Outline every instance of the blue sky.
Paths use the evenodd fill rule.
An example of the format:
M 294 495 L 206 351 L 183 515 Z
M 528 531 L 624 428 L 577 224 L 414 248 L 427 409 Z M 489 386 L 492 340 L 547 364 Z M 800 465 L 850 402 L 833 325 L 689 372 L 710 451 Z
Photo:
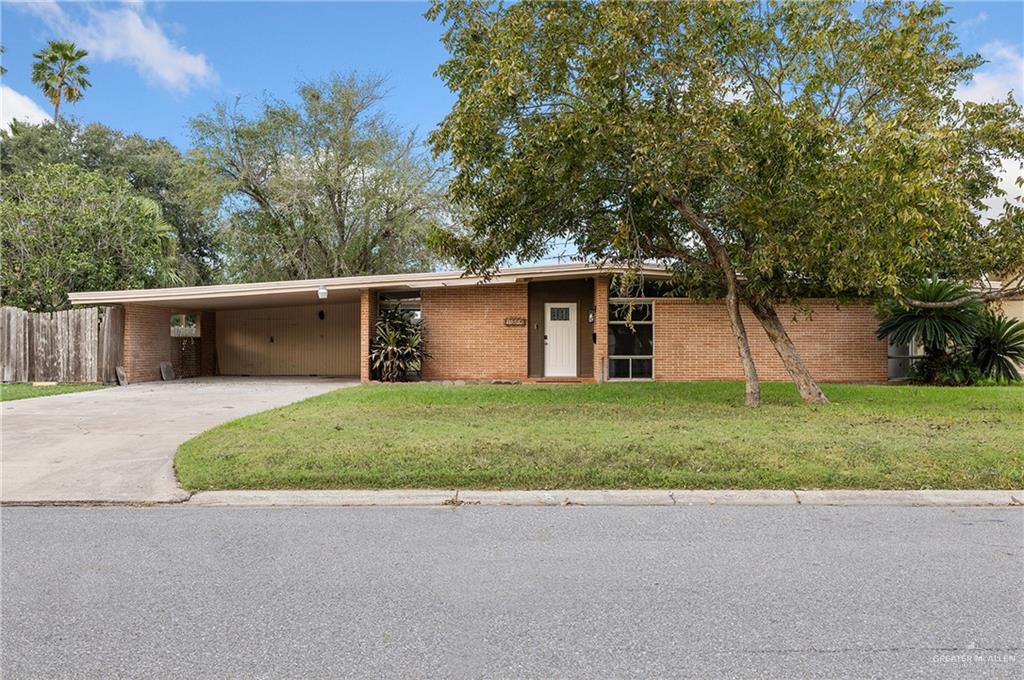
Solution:
M 5 2 L 0 5 L 0 42 L 6 49 L 2 125 L 12 117 L 37 119 L 51 108 L 29 80 L 32 53 L 54 38 L 69 38 L 89 49 L 92 87 L 81 102 L 67 108 L 67 113 L 86 122 L 99 121 L 113 127 L 154 137 L 165 137 L 185 149 L 189 142 L 188 119 L 209 110 L 216 101 L 230 101 L 239 96 L 254 103 L 265 92 L 284 97 L 291 96 L 298 82 L 350 71 L 387 76 L 390 92 L 384 106 L 400 124 L 428 133 L 446 113 L 454 98 L 432 72 L 445 57 L 439 26 L 423 18 L 426 4 L 371 2 L 210 2 L 107 3 Z M 991 60 L 967 92 L 973 98 L 987 98 L 1014 88 L 1024 95 L 1024 1 L 952 3 L 951 14 L 965 50 L 978 51 Z

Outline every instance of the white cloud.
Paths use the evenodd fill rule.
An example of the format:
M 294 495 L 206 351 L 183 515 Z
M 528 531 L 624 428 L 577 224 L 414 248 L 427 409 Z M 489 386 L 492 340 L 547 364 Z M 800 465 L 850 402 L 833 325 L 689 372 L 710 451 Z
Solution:
M 958 26 L 961 31 L 968 30 L 972 30 L 987 22 L 989 18 L 988 14 L 984 11 L 981 11 L 980 13 L 970 19 L 959 23 Z
M 985 200 L 987 210 L 982 214 L 982 218 L 994 218 L 1002 214 L 1005 202 L 1009 202 L 1016 205 L 1022 205 L 1022 188 L 1016 185 L 1017 178 L 1024 176 L 1024 169 L 1019 161 L 1003 159 L 999 175 L 999 188 L 1006 193 L 1001 196 L 992 196 Z
M 973 80 L 958 90 L 957 96 L 964 101 L 989 102 L 1004 100 L 1009 92 L 1013 92 L 1015 100 L 1020 101 L 1024 98 L 1024 52 L 1019 46 L 1013 46 L 996 40 L 982 47 L 981 54 L 987 61 L 975 74 Z M 1020 162 L 1007 159 L 1002 162 L 999 185 L 1006 195 L 999 197 L 991 197 L 985 201 L 988 208 L 983 214 L 981 218 L 993 218 L 1001 214 L 1005 201 L 1021 204 L 1021 189 L 1016 184 L 1017 179 L 1024 175 Z
M 47 113 L 30 98 L 5 85 L 0 85 L 0 128 L 7 129 L 11 121 L 15 119 L 27 123 L 36 124 L 49 121 L 52 117 Z
M 58 31 L 89 52 L 91 57 L 106 61 L 124 61 L 130 63 L 147 79 L 176 91 L 186 91 L 195 86 L 216 82 L 218 76 L 204 54 L 191 51 L 174 43 L 156 20 L 146 14 L 146 8 L 142 2 L 133 2 L 110 8 L 86 7 L 81 20 L 71 16 L 54 0 L 18 4 L 21 8 L 38 17 L 53 30 Z
M 1020 100 L 1024 91 L 1024 54 L 1019 46 L 1013 46 L 1000 41 L 995 41 L 985 45 L 980 51 L 982 56 L 987 62 L 975 74 L 973 80 L 960 88 L 957 94 L 960 99 L 981 102 L 988 102 L 1005 99 L 1008 92 L 1013 91 L 1015 98 Z

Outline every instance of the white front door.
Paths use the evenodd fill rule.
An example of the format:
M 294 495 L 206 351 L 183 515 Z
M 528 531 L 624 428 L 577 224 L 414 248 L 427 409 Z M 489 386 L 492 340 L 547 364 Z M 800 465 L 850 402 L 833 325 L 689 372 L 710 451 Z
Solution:
M 544 377 L 577 377 L 577 303 L 545 303 L 545 312 L 544 335 L 545 340 L 544 365 Z

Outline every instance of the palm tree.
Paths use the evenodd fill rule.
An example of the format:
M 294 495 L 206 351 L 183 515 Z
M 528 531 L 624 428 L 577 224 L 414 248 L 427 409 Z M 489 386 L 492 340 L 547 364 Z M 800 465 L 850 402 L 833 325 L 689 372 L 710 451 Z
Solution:
M 928 355 L 937 356 L 945 353 L 955 347 L 969 347 L 977 332 L 978 322 L 984 306 L 975 300 L 953 307 L 924 308 L 905 305 L 898 301 L 890 301 L 880 306 L 879 315 L 882 321 L 877 331 L 877 338 L 882 339 L 889 338 L 893 344 L 904 344 L 920 342 Z M 913 299 L 931 303 L 946 302 L 961 299 L 969 294 L 969 288 L 959 283 L 934 279 L 920 284 L 912 293 Z
M 980 331 L 974 342 L 973 353 L 974 359 L 984 376 L 1000 381 L 1008 382 L 1022 380 L 1018 366 L 1024 366 L 1024 322 L 1008 318 L 1002 314 L 986 313 L 981 324 Z
M 72 103 L 81 99 L 85 89 L 92 85 L 85 76 L 89 73 L 89 68 L 80 62 L 89 52 L 79 49 L 71 41 L 50 41 L 45 49 L 33 55 L 37 60 L 32 67 L 32 82 L 39 86 L 46 97 L 54 106 L 54 121 L 58 121 L 61 101 Z

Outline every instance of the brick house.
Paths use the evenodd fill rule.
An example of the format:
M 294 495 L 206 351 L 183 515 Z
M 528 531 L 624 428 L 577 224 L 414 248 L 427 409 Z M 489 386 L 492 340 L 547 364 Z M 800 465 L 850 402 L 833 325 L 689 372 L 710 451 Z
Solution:
M 344 376 L 370 381 L 369 349 L 377 312 L 384 305 L 397 305 L 421 315 L 429 358 L 421 370 L 425 380 L 603 381 L 608 380 L 742 380 L 742 372 L 723 304 L 676 298 L 609 298 L 611 271 L 582 263 L 506 269 L 487 280 L 452 272 L 442 272 L 159 289 L 74 293 L 70 300 L 77 305 L 120 305 L 124 307 L 123 364 L 129 382 L 159 380 L 163 360 L 183 368 L 178 375 L 309 375 Z M 810 370 L 822 381 L 883 382 L 888 378 L 886 342 L 875 339 L 877 322 L 868 304 L 838 306 L 833 300 L 811 300 L 809 317 L 785 308 L 778 310 Z M 788 376 L 756 319 L 745 317 L 760 376 L 766 380 L 788 380 Z M 170 326 L 175 315 L 189 315 L 195 331 L 187 342 L 171 335 Z M 666 271 L 651 267 L 643 273 L 647 280 L 666 278 Z

